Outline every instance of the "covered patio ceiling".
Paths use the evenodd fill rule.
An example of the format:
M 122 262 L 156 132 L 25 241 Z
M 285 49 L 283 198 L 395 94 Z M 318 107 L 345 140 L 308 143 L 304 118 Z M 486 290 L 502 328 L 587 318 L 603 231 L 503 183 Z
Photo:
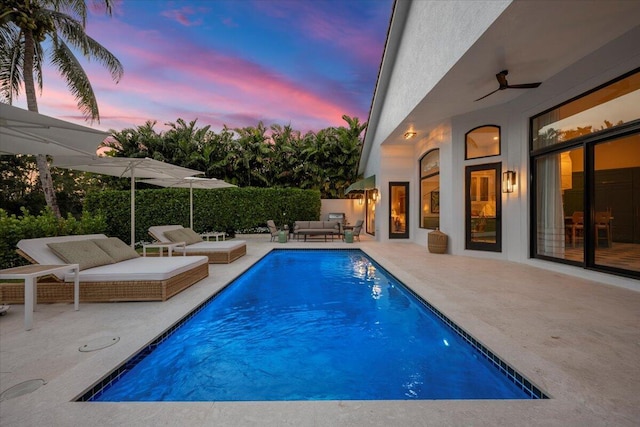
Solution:
M 515 1 L 509 5 L 493 24 L 439 81 L 385 139 L 383 144 L 408 144 L 403 135 L 409 130 L 417 132 L 418 140 L 426 135 L 447 118 L 507 103 L 530 90 L 502 90 L 478 102 L 473 101 L 496 89 L 498 85 L 495 75 L 502 70 L 509 70 L 508 80 L 510 84 L 544 82 L 585 56 L 635 28 L 640 27 L 637 18 L 640 14 L 640 2 L 615 0 L 610 2 L 594 1 L 561 1 L 549 2 Z M 392 29 L 388 49 L 397 49 L 393 44 L 393 31 L 403 28 Z M 396 8 L 409 7 L 406 2 L 398 2 Z M 387 87 L 379 87 L 375 95 L 383 94 Z M 385 78 L 381 75 L 379 84 L 384 86 Z M 396 12 L 407 14 L 410 10 Z

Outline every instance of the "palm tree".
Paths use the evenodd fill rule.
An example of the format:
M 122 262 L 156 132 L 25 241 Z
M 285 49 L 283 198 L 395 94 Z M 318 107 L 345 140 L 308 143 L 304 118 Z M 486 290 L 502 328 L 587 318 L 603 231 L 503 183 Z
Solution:
M 24 85 L 27 101 L 27 106 L 30 111 L 38 112 L 35 81 L 42 92 L 42 64 L 46 54 L 65 80 L 69 89 L 77 101 L 77 105 L 87 120 L 100 120 L 96 98 L 87 75 L 71 49 L 75 48 L 86 57 L 95 59 L 106 67 L 115 81 L 119 81 L 123 73 L 122 65 L 109 51 L 85 33 L 86 26 L 87 8 L 83 0 L 3 0 L 0 6 L 0 40 L 2 44 L 0 55 L 0 100 L 10 104 L 19 94 L 20 86 Z M 57 203 L 48 162 L 45 155 L 38 155 L 36 159 L 42 186 L 47 204 L 59 218 L 60 212 Z M 111 14 L 112 0 L 101 0 L 107 13 Z M 52 45 L 46 52 L 42 47 L 45 40 L 49 40 Z

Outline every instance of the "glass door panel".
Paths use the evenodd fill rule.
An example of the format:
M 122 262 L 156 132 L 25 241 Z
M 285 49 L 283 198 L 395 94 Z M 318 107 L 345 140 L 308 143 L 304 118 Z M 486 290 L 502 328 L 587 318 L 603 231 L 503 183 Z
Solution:
M 501 163 L 493 163 L 484 165 L 470 166 L 466 168 L 466 248 L 471 249 L 501 252 L 501 199 L 499 178 L 501 174 Z
M 535 164 L 536 172 L 536 227 L 537 231 L 536 240 L 536 249 L 539 256 L 563 259 L 580 264 L 584 263 L 585 224 L 584 217 L 585 213 L 584 202 L 584 151 L 582 147 L 538 157 Z
M 594 188 L 592 224 L 594 263 L 599 266 L 640 272 L 640 133 L 594 145 Z
M 409 182 L 389 182 L 389 188 L 390 199 L 389 204 L 389 211 L 390 215 L 389 220 L 389 238 L 409 238 L 408 212 L 409 208 Z

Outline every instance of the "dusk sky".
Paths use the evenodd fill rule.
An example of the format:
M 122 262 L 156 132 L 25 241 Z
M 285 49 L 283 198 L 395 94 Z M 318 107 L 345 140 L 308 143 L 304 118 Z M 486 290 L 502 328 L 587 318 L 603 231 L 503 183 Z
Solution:
M 85 122 L 65 84 L 48 64 L 44 72 L 44 91 L 38 99 L 40 113 L 105 130 L 141 126 L 148 120 L 157 120 L 156 130 L 166 130 L 164 124 L 182 118 L 188 122 L 197 118 L 199 127 L 209 125 L 216 133 L 226 124 L 229 128 L 255 126 L 261 121 L 267 126 L 273 124 L 288 125 L 303 132 L 347 124 L 340 118 L 344 114 L 367 121 L 394 0 L 117 0 L 112 18 L 95 13 L 88 16 L 87 33 L 102 44 L 122 62 L 125 76 L 116 85 L 102 66 L 82 60 L 97 97 L 100 113 L 100 123 Z M 26 109 L 26 102 L 22 93 L 14 104 Z

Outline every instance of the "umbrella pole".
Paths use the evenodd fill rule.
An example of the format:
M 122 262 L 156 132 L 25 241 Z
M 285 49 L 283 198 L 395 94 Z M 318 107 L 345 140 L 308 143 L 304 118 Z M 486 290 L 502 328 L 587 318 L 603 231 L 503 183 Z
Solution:
M 134 171 L 135 167 L 132 163 L 131 168 L 131 247 L 135 250 L 135 175 Z
M 192 183 L 190 180 L 190 227 L 193 231 L 193 192 Z

